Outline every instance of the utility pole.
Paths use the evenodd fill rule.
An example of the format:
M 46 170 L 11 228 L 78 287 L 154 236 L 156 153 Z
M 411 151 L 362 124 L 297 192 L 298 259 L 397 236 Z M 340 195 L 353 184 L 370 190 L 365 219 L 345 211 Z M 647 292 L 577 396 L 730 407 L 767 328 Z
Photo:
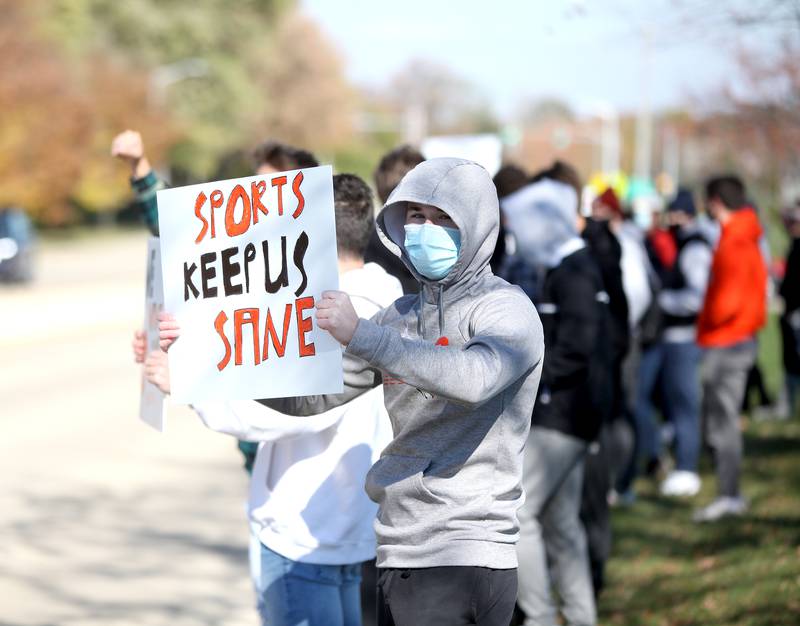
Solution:
M 600 161 L 601 165 L 601 171 L 606 174 L 612 174 L 620 171 L 620 138 L 619 117 L 616 109 L 610 102 L 599 102 L 596 106 L 597 113 L 601 121 L 600 141 L 601 157 Z
M 675 130 L 669 127 L 665 129 L 663 137 L 663 171 L 667 173 L 671 179 L 675 187 L 679 186 L 680 180 L 680 140 Z
M 650 97 L 650 84 L 652 69 L 652 32 L 649 27 L 642 27 L 641 34 L 643 51 L 641 56 L 640 103 L 636 125 L 635 160 L 635 176 L 648 181 L 651 177 L 652 163 L 652 115 Z

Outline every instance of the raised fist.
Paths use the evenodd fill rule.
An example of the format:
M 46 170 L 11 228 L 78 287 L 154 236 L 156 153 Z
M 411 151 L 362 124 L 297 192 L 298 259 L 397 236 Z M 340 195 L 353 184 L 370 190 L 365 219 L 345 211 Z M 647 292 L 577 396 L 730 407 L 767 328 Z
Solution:
M 144 156 L 144 150 L 142 138 L 139 132 L 131 130 L 126 130 L 115 137 L 112 142 L 111 149 L 112 156 L 129 161 L 137 161 Z
M 128 163 L 131 167 L 132 173 L 135 178 L 143 178 L 151 169 L 149 163 L 145 157 L 143 141 L 140 133 L 133 130 L 126 130 L 115 137 L 112 142 L 111 149 L 111 155 L 120 159 Z

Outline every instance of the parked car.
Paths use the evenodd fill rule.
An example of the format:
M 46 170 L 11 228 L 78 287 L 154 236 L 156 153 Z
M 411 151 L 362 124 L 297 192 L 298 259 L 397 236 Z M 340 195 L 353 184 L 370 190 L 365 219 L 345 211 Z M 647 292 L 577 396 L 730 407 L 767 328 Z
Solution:
M 10 207 L 0 209 L 0 282 L 30 282 L 34 276 L 34 260 L 35 232 L 32 224 L 28 216 L 22 209 Z

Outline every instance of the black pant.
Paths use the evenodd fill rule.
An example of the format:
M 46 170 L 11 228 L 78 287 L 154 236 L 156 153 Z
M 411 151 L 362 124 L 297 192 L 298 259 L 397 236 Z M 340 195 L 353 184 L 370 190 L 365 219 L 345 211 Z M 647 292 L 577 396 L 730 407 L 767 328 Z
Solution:
M 508 626 L 514 610 L 517 591 L 517 569 L 499 570 L 480 567 L 458 566 L 411 569 L 380 569 L 378 580 L 378 626 L 455 626 L 459 625 Z
M 597 446 L 591 446 L 585 461 L 584 479 L 581 498 L 580 519 L 585 527 L 594 594 L 596 599 L 604 586 L 605 565 L 610 555 L 612 542 L 608 494 L 611 486 L 609 468 L 609 441 L 611 437 L 611 425 L 605 425 L 601 431 Z
M 362 568 L 362 578 L 360 587 L 361 597 L 362 619 L 362 626 L 377 626 L 377 618 L 376 607 L 378 602 L 377 593 L 377 586 L 378 572 L 375 559 L 370 561 L 364 562 Z

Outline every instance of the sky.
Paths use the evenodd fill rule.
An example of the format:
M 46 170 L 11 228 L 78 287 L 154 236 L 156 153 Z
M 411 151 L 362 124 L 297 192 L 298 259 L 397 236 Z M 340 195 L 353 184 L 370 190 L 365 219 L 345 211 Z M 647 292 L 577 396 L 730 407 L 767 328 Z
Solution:
M 395 3 L 382 0 L 301 0 L 302 9 L 316 20 L 344 56 L 348 77 L 358 85 L 377 87 L 387 84 L 391 76 L 412 59 L 428 59 L 445 65 L 479 87 L 501 117 L 510 118 L 523 102 L 548 97 L 562 98 L 580 113 L 589 114 L 608 107 L 620 112 L 636 111 L 647 99 L 655 109 L 698 105 L 724 85 L 736 81 L 735 50 L 743 44 L 761 53 L 773 39 L 758 32 L 716 28 L 722 18 L 722 7 L 735 7 L 741 0 L 503 0 L 404 0 Z

